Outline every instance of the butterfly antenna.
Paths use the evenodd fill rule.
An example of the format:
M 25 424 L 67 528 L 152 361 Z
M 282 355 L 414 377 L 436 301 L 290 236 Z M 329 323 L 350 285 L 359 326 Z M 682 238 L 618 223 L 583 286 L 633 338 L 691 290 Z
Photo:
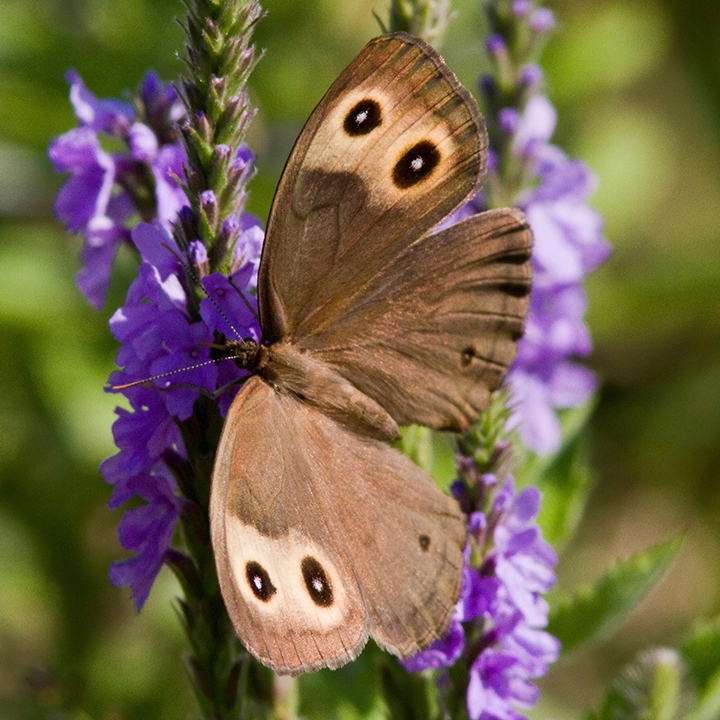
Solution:
M 185 262 L 168 244 L 162 242 L 162 245 L 172 253 L 180 263 L 186 272 L 194 281 L 197 286 L 202 290 L 231 330 L 239 340 L 243 340 L 242 336 L 229 319 L 217 302 L 207 291 L 202 285 L 198 277 L 190 265 Z M 234 288 L 236 286 L 230 281 Z
M 217 361 L 212 359 L 207 361 L 186 367 L 173 370 L 140 380 L 138 380 L 128 383 L 110 386 L 110 389 L 114 391 L 122 390 L 147 383 L 176 374 L 196 369 L 213 364 Z M 229 357 L 219 359 L 232 359 L 233 358 Z

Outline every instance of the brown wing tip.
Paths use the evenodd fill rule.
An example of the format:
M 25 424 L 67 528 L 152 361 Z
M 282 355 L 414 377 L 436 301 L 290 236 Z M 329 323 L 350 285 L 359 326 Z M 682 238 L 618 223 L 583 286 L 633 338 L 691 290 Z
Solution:
M 381 35 L 371 40 L 367 45 L 372 45 L 395 41 L 399 41 L 416 47 L 431 60 L 437 69 L 452 88 L 463 100 L 470 114 L 479 138 L 479 150 L 480 160 L 477 179 L 473 188 L 466 198 L 466 200 L 475 195 L 483 184 L 487 167 L 487 150 L 489 142 L 485 121 L 472 94 L 462 85 L 455 74 L 451 71 L 438 51 L 422 39 L 409 33 L 403 31 Z

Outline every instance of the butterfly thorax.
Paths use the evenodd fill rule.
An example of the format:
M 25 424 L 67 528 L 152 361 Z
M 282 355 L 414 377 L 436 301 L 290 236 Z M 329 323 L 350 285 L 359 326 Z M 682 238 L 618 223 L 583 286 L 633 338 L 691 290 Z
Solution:
M 383 407 L 360 391 L 337 371 L 288 342 L 281 342 L 268 346 L 259 346 L 254 371 L 279 393 L 289 393 L 321 410 L 325 414 L 360 434 L 384 440 L 395 439 L 399 437 L 397 424 Z

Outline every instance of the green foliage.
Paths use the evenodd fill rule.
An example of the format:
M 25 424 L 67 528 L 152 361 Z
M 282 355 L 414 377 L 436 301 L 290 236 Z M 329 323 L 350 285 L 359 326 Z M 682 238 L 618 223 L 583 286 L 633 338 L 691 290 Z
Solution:
M 434 477 L 440 487 L 447 490 L 457 475 L 455 459 L 456 443 L 454 437 L 447 433 L 434 432 L 427 428 L 420 426 L 401 427 L 401 439 L 396 446 L 426 472 Z
M 681 538 L 674 538 L 622 562 L 599 578 L 592 586 L 578 590 L 572 596 L 563 598 L 552 604 L 547 630 L 561 641 L 565 654 L 581 645 L 605 636 L 618 625 L 658 581 L 681 546 Z

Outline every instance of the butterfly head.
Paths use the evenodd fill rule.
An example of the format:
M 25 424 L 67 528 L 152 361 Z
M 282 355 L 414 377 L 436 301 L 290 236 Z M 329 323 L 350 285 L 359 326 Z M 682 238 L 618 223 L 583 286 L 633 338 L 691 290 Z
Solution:
M 218 358 L 227 358 L 232 359 L 239 368 L 254 373 L 261 371 L 268 361 L 269 353 L 267 346 L 258 343 L 250 338 L 239 340 L 227 340 L 221 345 L 211 345 L 218 350 Z

